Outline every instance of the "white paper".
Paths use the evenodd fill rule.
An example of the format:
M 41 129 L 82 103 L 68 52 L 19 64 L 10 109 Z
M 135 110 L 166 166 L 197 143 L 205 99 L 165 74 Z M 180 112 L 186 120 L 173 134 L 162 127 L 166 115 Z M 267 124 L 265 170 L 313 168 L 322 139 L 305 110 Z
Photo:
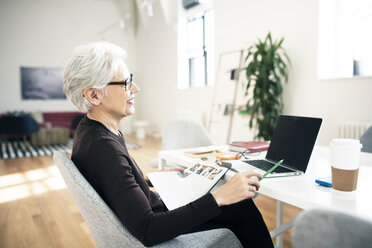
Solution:
M 198 163 L 198 164 L 190 167 L 185 170 L 184 174 L 174 171 L 158 172 L 148 173 L 148 177 L 168 209 L 172 210 L 185 205 L 201 197 L 209 192 L 210 190 L 219 180 L 223 176 L 227 170 L 227 168 Z

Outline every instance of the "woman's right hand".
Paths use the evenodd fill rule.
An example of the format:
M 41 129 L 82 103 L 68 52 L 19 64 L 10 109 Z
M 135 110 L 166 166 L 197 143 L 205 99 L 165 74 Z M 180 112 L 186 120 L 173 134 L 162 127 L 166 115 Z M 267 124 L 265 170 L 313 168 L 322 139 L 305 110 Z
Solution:
M 261 174 L 252 170 L 238 173 L 231 178 L 228 182 L 212 193 L 216 201 L 219 206 L 233 204 L 243 200 L 248 199 L 253 197 L 255 192 L 259 189 L 260 185 L 258 178 L 261 178 L 263 176 Z

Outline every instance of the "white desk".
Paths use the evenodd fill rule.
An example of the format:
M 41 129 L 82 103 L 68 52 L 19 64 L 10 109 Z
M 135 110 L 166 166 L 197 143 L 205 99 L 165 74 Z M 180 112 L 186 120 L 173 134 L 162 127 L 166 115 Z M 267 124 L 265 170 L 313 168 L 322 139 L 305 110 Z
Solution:
M 262 181 L 259 193 L 268 196 L 277 200 L 277 228 L 271 232 L 271 237 L 277 237 L 277 246 L 282 247 L 282 233 L 293 226 L 294 218 L 283 225 L 283 202 L 296 206 L 305 210 L 313 208 L 330 208 L 352 213 L 367 218 L 372 219 L 372 158 L 372 154 L 368 153 L 361 153 L 360 166 L 357 190 L 351 193 L 338 192 L 330 188 L 320 186 L 315 183 L 315 178 L 331 176 L 330 157 L 330 152 L 328 147 L 320 146 L 315 146 L 305 175 L 291 177 L 279 178 L 267 178 Z M 180 150 L 159 151 L 159 168 L 165 165 L 165 161 L 169 161 L 187 167 L 194 163 L 197 159 L 187 157 L 183 155 L 186 149 Z M 235 173 L 230 170 L 225 176 L 225 180 L 229 180 Z M 237 166 L 243 162 L 240 161 L 232 161 L 233 167 Z M 263 153 L 258 157 L 251 157 L 254 159 L 263 157 L 267 154 Z M 226 145 L 220 149 L 227 149 Z

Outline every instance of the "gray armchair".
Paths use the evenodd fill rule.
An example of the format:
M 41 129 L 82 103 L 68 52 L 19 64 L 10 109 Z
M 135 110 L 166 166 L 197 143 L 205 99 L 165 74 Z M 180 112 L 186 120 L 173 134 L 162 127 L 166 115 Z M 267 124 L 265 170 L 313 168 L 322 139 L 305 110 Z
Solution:
M 4 135 L 5 141 L 6 143 L 9 137 L 17 137 L 22 136 L 23 138 L 24 145 L 27 151 L 27 136 L 28 136 L 39 131 L 40 128 L 38 123 L 36 121 L 31 115 L 27 114 L 20 114 L 16 115 L 12 114 L 13 115 L 9 114 L 0 117 L 0 137 Z
M 54 155 L 54 160 L 66 183 L 67 187 L 83 216 L 91 231 L 94 240 L 97 246 L 101 248 L 130 247 L 145 247 L 142 243 L 135 238 L 121 223 L 117 217 L 92 187 L 81 174 L 74 164 L 64 152 L 56 152 Z M 239 241 L 229 229 L 216 229 L 214 230 L 206 231 L 183 235 L 153 247 L 161 248 L 200 247 L 208 247 L 212 248 L 219 247 L 242 247 Z
M 372 126 L 371 126 L 364 132 L 360 139 L 361 144 L 362 142 L 363 147 L 361 151 L 363 152 L 367 152 L 372 153 Z
M 294 248 L 360 248 L 371 247 L 372 241 L 372 221 L 356 216 L 342 212 L 325 209 L 312 209 L 314 210 L 304 211 L 297 219 L 294 226 L 293 237 L 293 244 Z
M 177 118 L 167 123 L 164 129 L 163 134 L 162 141 L 162 145 L 161 149 L 164 150 L 178 149 L 208 146 L 214 145 L 206 129 L 198 122 L 192 119 L 186 118 Z M 150 162 L 150 166 L 154 167 L 158 167 L 158 159 L 155 159 Z M 176 166 L 175 164 L 167 163 L 167 166 Z

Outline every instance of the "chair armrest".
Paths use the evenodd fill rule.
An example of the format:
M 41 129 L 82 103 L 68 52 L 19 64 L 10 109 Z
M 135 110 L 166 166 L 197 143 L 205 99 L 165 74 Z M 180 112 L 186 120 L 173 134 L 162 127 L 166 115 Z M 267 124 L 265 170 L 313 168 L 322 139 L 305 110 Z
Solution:
M 239 241 L 230 229 L 221 228 L 217 229 L 210 230 L 181 235 L 174 239 L 173 239 L 152 247 L 157 248 L 164 248 L 185 247 L 196 247 L 211 248 L 220 247 L 239 248 L 243 247 Z

